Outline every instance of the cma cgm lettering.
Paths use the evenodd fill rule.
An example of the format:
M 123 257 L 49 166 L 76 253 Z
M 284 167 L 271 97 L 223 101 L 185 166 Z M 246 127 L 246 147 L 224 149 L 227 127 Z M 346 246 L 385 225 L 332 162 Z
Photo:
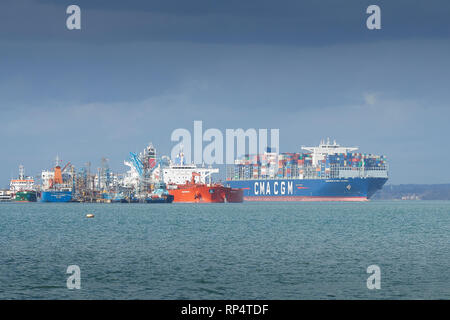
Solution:
M 303 179 L 281 180 L 268 180 L 264 181 L 258 180 L 243 180 L 239 181 L 235 180 L 225 182 L 230 187 L 243 189 L 244 200 L 247 201 L 366 201 L 378 190 L 382 187 L 388 178 L 349 178 L 347 179 Z
M 308 152 L 296 153 L 279 153 L 267 151 L 263 154 L 253 155 L 245 155 L 243 159 L 236 160 L 234 167 L 227 167 L 227 180 L 226 185 L 232 188 L 243 188 L 244 201 L 368 201 L 376 191 L 381 189 L 388 179 L 388 167 L 385 157 L 371 154 L 356 153 L 357 147 L 344 147 L 328 141 L 322 141 L 318 147 L 301 147 Z
M 257 181 L 253 183 L 253 188 L 254 192 L 252 193 L 256 196 L 261 195 L 293 195 L 293 181 Z

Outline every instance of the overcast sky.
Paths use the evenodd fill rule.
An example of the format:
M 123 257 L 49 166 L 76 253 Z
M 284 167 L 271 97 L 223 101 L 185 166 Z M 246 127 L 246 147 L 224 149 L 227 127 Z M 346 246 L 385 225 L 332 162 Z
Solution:
M 387 155 L 390 165 L 390 183 L 449 183 L 450 66 L 450 1 L 276 0 L 213 0 L 109 1 L 81 0 L 73 1 L 1 0 L 0 5 L 0 130 L 1 137 L 0 187 L 7 186 L 11 177 L 18 175 L 18 165 L 23 163 L 28 174 L 38 175 L 42 169 L 50 168 L 56 155 L 80 167 L 88 161 L 99 167 L 101 157 L 108 157 L 113 170 L 124 171 L 123 161 L 130 151 L 140 151 L 151 140 L 160 153 L 168 154 L 175 144 L 169 140 L 175 128 L 193 129 L 193 120 L 203 120 L 203 128 L 279 128 L 281 152 L 298 152 L 301 145 L 317 145 L 322 138 L 331 137 L 343 145 L 358 146 L 362 152 Z M 71 3 L 81 6 L 82 30 L 69 31 L 66 27 L 66 9 Z M 366 9 L 371 3 L 381 6 L 382 30 L 366 29 Z

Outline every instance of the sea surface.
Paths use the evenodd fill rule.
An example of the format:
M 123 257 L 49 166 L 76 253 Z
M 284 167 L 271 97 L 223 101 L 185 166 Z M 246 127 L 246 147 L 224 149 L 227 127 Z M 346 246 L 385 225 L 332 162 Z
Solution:
M 110 204 L 0 203 L 0 299 L 450 299 L 450 201 L 373 201 L 366 203 L 254 203 L 230 204 Z M 381 289 L 368 290 L 367 285 L 367 268 L 371 265 L 378 265 L 381 271 Z M 77 265 L 80 269 L 81 289 L 67 289 L 68 265 Z M 93 213 L 95 218 L 86 218 L 87 213 Z

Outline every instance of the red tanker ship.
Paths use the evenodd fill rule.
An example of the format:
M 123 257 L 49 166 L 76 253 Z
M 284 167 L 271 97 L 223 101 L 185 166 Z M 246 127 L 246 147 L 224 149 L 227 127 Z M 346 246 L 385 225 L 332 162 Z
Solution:
M 236 202 L 243 202 L 243 189 L 238 189 L 226 187 L 220 184 L 209 184 L 196 182 L 195 177 L 200 177 L 200 174 L 196 172 L 192 172 L 192 176 L 191 181 L 186 181 L 186 184 L 170 185 L 168 187 L 169 194 L 174 196 L 174 202 L 191 203 L 213 203 Z

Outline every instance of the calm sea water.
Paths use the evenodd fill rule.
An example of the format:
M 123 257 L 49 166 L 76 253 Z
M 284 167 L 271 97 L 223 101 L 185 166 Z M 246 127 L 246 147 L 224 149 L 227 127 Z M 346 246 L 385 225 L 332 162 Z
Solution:
M 366 203 L 254 203 L 232 204 L 55 204 L 33 203 L 0 203 L 0 299 L 387 299 L 450 299 L 450 201 L 376 202 Z M 381 268 L 381 290 L 368 290 L 366 268 L 374 263 Z M 69 290 L 66 286 L 68 265 L 78 265 L 81 270 L 81 290 Z M 86 213 L 94 213 L 96 218 L 86 219 Z

